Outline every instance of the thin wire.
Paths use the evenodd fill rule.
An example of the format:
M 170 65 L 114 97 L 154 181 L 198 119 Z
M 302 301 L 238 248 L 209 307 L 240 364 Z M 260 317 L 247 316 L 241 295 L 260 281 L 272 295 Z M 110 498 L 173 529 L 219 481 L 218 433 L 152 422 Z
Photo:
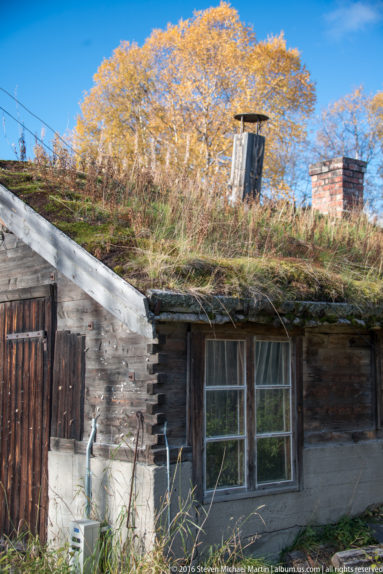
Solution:
M 0 109 L 4 112 L 15 121 L 24 129 L 27 131 L 47 149 L 51 152 L 57 157 L 59 157 L 57 153 L 40 138 L 36 134 L 26 127 L 24 123 L 20 121 L 16 118 L 10 113 L 1 106 L 0 105 Z M 35 117 L 55 133 L 69 148 L 74 153 L 80 157 L 82 157 L 82 155 L 63 140 L 59 135 L 42 120 L 36 116 Z M 105 156 L 114 159 L 119 159 L 117 155 L 106 154 L 104 151 L 103 153 Z M 0 87 L 0 91 L 4 89 Z M 12 146 L 13 148 L 13 144 L 9 144 Z M 9 143 L 8 139 L 6 138 L 8 142 Z
M 42 119 L 25 106 L 24 104 L 9 92 L 0 86 L 0 90 L 7 94 L 10 97 L 15 101 L 22 107 L 31 115 L 43 124 L 55 134 L 66 146 L 70 148 L 73 153 L 80 155 L 74 148 L 61 137 L 59 133 Z
M 59 157 L 57 153 L 51 148 L 40 138 L 28 128 L 20 121 L 11 114 L 1 106 L 0 105 L 0 109 L 20 125 L 24 129 L 30 133 L 30 134 L 53 154 L 57 157 Z
M 44 125 L 56 135 L 73 153 L 82 158 L 82 154 L 74 148 L 66 141 L 60 135 L 57 131 L 48 124 L 41 118 L 35 114 L 28 108 L 19 100 L 9 92 L 5 89 L 0 86 L 0 90 L 2 91 L 10 97 L 26 110 L 30 114 Z M 113 154 L 109 154 L 103 151 L 103 155 L 112 159 L 119 160 L 118 156 Z M 51 148 L 42 142 L 48 150 Z M 33 134 L 36 138 L 35 134 Z

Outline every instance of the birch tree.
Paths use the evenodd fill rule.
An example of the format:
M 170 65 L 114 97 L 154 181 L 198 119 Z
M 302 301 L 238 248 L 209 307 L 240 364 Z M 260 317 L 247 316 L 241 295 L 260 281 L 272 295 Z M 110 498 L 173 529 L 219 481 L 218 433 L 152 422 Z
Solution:
M 224 1 L 218 7 L 196 12 L 192 18 L 168 26 L 166 30 L 154 30 L 142 46 L 123 41 L 111 57 L 103 61 L 94 78 L 94 85 L 83 101 L 76 128 L 76 143 L 79 150 L 95 158 L 103 154 L 110 154 L 116 161 L 132 163 L 139 161 L 150 168 L 155 154 L 155 165 L 165 165 L 168 169 L 199 171 L 207 181 L 211 177 L 228 179 L 233 133 L 238 130 L 238 125 L 233 119 L 234 114 L 251 111 L 261 112 L 271 116 L 264 132 L 267 138 L 264 172 L 264 183 L 276 190 L 283 190 L 286 185 L 286 150 L 304 140 L 306 123 L 315 102 L 314 85 L 297 49 L 287 48 L 283 33 L 258 42 L 253 28 L 242 23 L 236 10 Z
M 383 92 L 379 92 L 374 95 L 367 94 L 361 85 L 350 93 L 331 104 L 322 112 L 318 122 L 318 127 L 313 147 L 313 161 L 330 159 L 338 156 L 342 156 L 360 159 L 367 162 L 367 172 L 365 180 L 365 197 L 370 203 L 370 208 L 380 209 L 382 201 L 383 149 Z

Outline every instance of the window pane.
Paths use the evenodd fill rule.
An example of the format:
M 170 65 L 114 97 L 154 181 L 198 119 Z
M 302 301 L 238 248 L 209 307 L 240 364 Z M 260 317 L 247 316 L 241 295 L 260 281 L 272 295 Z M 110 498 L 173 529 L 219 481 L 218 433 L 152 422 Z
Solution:
M 263 341 L 256 341 L 255 348 L 255 381 L 257 385 L 269 385 L 276 384 L 290 385 L 290 379 L 289 375 L 290 369 L 289 342 Z
M 214 391 L 206 390 L 206 437 L 229 435 L 244 435 L 244 395 L 243 391 L 238 391 L 234 390 L 230 391 Z
M 212 490 L 216 488 L 238 487 L 244 485 L 244 440 L 230 440 L 228 441 L 212 442 L 206 443 L 206 490 Z
M 290 442 L 290 437 L 274 437 L 270 438 L 261 438 L 257 439 L 257 483 L 275 482 L 291 480 L 291 465 Z
M 206 340 L 206 386 L 236 385 L 244 385 L 244 358 L 245 346 L 243 341 L 226 341 Z
M 263 433 L 280 432 L 290 432 L 290 388 L 286 389 L 256 389 L 256 430 L 257 434 Z

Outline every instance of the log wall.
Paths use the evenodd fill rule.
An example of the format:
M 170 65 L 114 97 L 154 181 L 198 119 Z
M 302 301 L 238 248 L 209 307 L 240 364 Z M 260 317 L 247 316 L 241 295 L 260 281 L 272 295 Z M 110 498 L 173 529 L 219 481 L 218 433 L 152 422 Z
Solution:
M 307 331 L 304 340 L 303 386 L 304 430 L 306 442 L 336 441 L 350 439 L 355 441 L 372 437 L 377 427 L 377 394 L 375 336 L 368 332 L 349 331 L 345 333 L 330 332 Z
M 70 330 L 71 332 L 85 334 L 86 372 L 85 381 L 84 436 L 89 436 L 91 419 L 99 415 L 97 441 L 106 445 L 126 445 L 128 449 L 133 447 L 137 424 L 136 412 L 140 411 L 144 414 L 145 430 L 145 446 L 156 443 L 156 438 L 151 431 L 151 427 L 157 424 L 157 415 L 151 413 L 158 397 L 148 395 L 146 386 L 158 377 L 148 372 L 148 366 L 155 360 L 148 349 L 149 340 L 139 335 L 132 333 L 119 321 L 65 277 L 59 276 L 57 282 L 57 325 L 58 331 Z
M 172 458 L 177 456 L 178 448 L 182 447 L 183 460 L 190 458 L 191 452 L 188 442 L 188 427 L 187 423 L 188 415 L 188 409 L 187 405 L 189 393 L 188 388 L 190 384 L 189 376 L 188 353 L 189 336 L 187 323 L 163 323 L 157 325 L 158 343 L 153 349 L 156 353 L 156 362 L 153 366 L 154 372 L 158 373 L 158 381 L 152 391 L 157 396 L 158 410 L 161 410 L 162 421 L 167 421 L 167 432 L 169 445 L 172 451 Z M 161 448 L 164 443 L 163 435 L 159 440 Z M 161 460 L 161 452 L 158 452 L 157 461 Z M 162 460 L 164 454 L 162 450 Z

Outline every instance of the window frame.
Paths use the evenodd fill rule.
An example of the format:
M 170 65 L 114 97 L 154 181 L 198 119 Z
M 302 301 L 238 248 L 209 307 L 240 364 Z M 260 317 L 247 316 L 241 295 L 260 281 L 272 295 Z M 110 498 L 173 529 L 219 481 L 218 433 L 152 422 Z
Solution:
M 203 490 L 205 495 L 212 494 L 215 489 L 206 489 L 206 447 L 208 443 L 219 442 L 223 442 L 226 440 L 243 440 L 244 448 L 244 486 L 238 486 L 228 487 L 224 490 L 237 492 L 247 487 L 248 472 L 246 471 L 247 467 L 247 417 L 247 379 L 246 366 L 247 368 L 246 338 L 239 339 L 229 338 L 213 338 L 205 337 L 204 368 L 204 381 L 203 410 L 204 414 L 203 437 L 204 444 L 203 467 Z M 208 438 L 206 435 L 206 398 L 208 392 L 221 391 L 243 391 L 243 408 L 244 412 L 243 435 L 216 435 Z M 241 385 L 206 385 L 207 359 L 207 342 L 212 340 L 225 342 L 229 341 L 233 342 L 244 343 L 244 365 L 242 374 L 243 378 Z
M 302 356 L 302 338 L 300 333 L 292 333 L 289 339 L 285 333 L 271 329 L 252 330 L 230 329 L 215 330 L 196 328 L 192 331 L 191 358 L 191 378 L 192 382 L 190 395 L 191 429 L 190 439 L 193 447 L 193 479 L 196 486 L 196 496 L 201 501 L 219 500 L 251 497 L 300 489 L 301 466 L 302 424 L 301 370 Z M 206 458 L 205 413 L 206 342 L 210 339 L 221 340 L 244 341 L 245 350 L 244 381 L 244 443 L 244 485 L 210 490 L 205 490 L 205 462 Z M 288 434 L 291 438 L 290 452 L 291 456 L 291 480 L 270 482 L 257 484 L 256 476 L 255 425 L 255 395 L 256 391 L 255 376 L 255 349 L 256 341 L 289 342 L 290 356 L 290 407 L 291 427 Z M 274 433 L 280 435 L 285 433 Z

